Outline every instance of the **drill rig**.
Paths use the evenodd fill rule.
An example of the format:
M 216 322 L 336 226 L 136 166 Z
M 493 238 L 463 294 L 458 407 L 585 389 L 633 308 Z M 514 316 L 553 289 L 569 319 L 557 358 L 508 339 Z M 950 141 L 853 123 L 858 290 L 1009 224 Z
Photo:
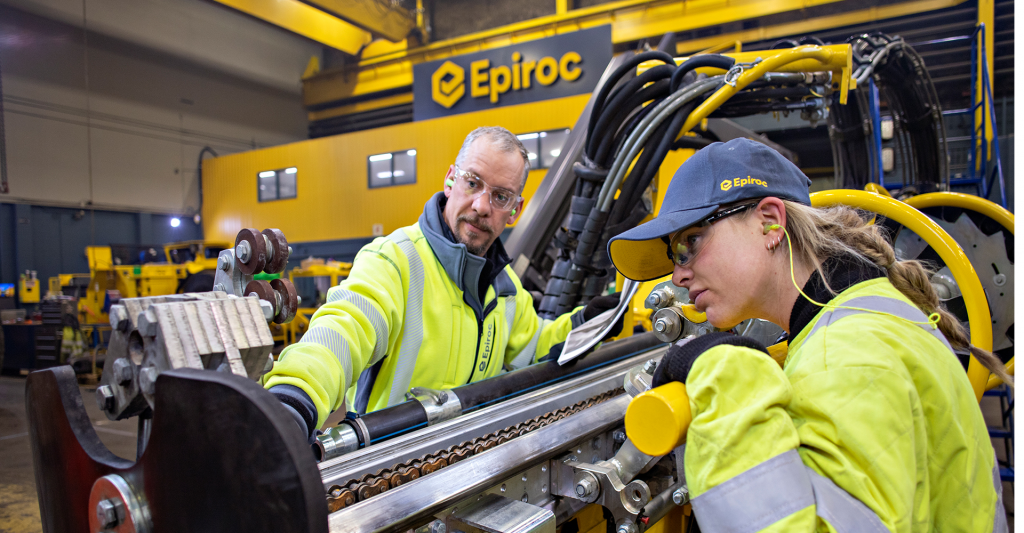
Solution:
M 688 507 L 681 445 L 660 455 L 646 455 L 627 436 L 623 419 L 633 397 L 650 390 L 654 369 L 671 341 L 713 330 L 688 303 L 687 291 L 662 282 L 646 299 L 656 330 L 604 344 L 566 366 L 545 362 L 451 390 L 412 389 L 406 402 L 329 427 L 312 446 L 302 439 L 285 409 L 255 381 L 271 365 L 269 323 L 289 321 L 299 303 L 288 281 L 260 282 L 251 278 L 260 271 L 279 272 L 287 262 L 288 244 L 278 230 L 242 230 L 234 248 L 221 252 L 214 292 L 127 300 L 110 312 L 116 340 L 111 342 L 112 368 L 97 391 L 97 401 L 111 419 L 139 417 L 137 461 L 117 458 L 102 446 L 90 424 L 71 371 L 55 367 L 30 374 L 26 395 L 44 531 L 184 532 L 189 531 L 370 532 L 414 530 L 418 533 L 600 531 L 634 533 L 662 529 L 681 530 Z M 555 314 L 597 294 L 613 277 L 603 246 L 611 235 L 638 223 L 653 210 L 650 184 L 665 152 L 676 147 L 698 147 L 711 139 L 690 133 L 716 111 L 724 114 L 775 106 L 825 120 L 833 99 L 844 102 L 851 85 L 852 58 L 849 45 L 805 47 L 678 60 L 658 51 L 615 58 L 555 164 L 507 244 L 517 274 L 542 294 L 538 312 Z M 737 326 L 736 331 L 773 345 L 782 331 L 756 319 Z

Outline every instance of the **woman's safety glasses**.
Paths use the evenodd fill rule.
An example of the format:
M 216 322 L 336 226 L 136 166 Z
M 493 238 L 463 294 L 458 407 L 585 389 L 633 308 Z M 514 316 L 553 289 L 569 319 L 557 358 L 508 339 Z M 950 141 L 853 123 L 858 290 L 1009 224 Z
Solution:
M 742 212 L 759 204 L 757 203 L 749 203 L 731 207 L 715 213 L 701 221 L 675 234 L 671 238 L 667 252 L 669 259 L 677 266 L 684 267 L 691 263 L 710 239 L 712 232 L 712 224 L 722 219 Z M 689 231 L 694 228 L 701 228 L 695 231 Z
M 480 177 L 469 171 L 462 170 L 455 164 L 455 175 L 457 185 L 462 193 L 472 198 L 474 198 L 485 192 L 489 193 L 489 197 L 490 205 L 494 208 L 501 211 L 508 211 L 512 209 L 520 199 L 519 195 L 506 189 L 497 187 L 493 187 L 483 182 Z

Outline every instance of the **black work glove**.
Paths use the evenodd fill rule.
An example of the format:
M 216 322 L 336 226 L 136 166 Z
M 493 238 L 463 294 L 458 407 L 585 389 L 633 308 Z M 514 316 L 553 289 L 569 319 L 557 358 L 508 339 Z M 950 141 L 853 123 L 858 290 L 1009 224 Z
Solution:
M 582 311 L 582 317 L 584 322 L 590 320 L 604 312 L 613 309 L 620 303 L 621 291 L 611 295 L 594 297 Z M 625 313 L 602 340 L 606 340 L 620 334 L 623 328 Z
M 565 342 L 561 342 L 552 346 L 548 353 L 537 361 L 539 363 L 550 361 L 556 361 L 561 354 L 563 350 Z M 574 360 L 570 364 L 576 361 Z
M 317 412 L 315 406 L 310 398 L 303 390 L 291 385 L 277 385 L 268 390 L 279 400 L 295 421 L 298 431 L 302 437 L 312 444 L 315 439 L 315 433 L 311 428 L 315 429 L 317 418 Z
M 672 345 L 655 370 L 652 386 L 657 387 L 675 381 L 685 383 L 689 372 L 697 358 L 702 354 L 713 347 L 725 344 L 755 349 L 763 352 L 768 355 L 767 348 L 757 341 L 751 338 L 724 332 L 714 332 L 691 339 L 684 339 Z

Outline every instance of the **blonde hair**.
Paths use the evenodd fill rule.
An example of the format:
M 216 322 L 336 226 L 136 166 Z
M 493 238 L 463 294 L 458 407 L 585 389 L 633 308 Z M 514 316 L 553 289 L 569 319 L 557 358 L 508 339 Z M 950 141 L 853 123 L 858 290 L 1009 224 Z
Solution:
M 967 350 L 986 368 L 1012 387 L 1014 382 L 1002 362 L 994 354 L 971 345 L 968 334 L 958 319 L 943 307 L 930 279 L 932 273 L 921 261 L 911 260 L 897 261 L 894 249 L 880 226 L 869 222 L 855 209 L 844 206 L 814 208 L 783 199 L 786 210 L 786 229 L 792 242 L 794 257 L 817 270 L 829 291 L 833 293 L 821 268 L 822 257 L 847 256 L 882 268 L 887 272 L 888 280 L 917 307 L 927 315 L 937 312 L 940 316 L 938 327 L 954 349 Z

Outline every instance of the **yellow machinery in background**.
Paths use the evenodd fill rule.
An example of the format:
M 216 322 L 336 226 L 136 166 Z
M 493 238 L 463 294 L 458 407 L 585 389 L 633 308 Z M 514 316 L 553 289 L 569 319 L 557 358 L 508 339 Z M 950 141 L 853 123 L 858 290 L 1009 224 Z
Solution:
M 304 261 L 302 266 L 292 269 L 288 274 L 289 281 L 294 285 L 297 278 L 326 278 L 329 282 L 328 288 L 337 286 L 341 281 L 349 276 L 352 263 L 330 261 L 310 264 Z M 311 306 L 299 307 L 293 320 L 283 326 L 284 330 L 283 342 L 286 346 L 298 341 L 308 328 L 312 316 L 326 297 L 326 291 L 320 291 L 318 286 L 318 296 Z M 277 332 L 275 331 L 275 340 L 277 340 Z
M 76 285 L 76 280 L 88 280 L 84 295 L 80 295 L 78 305 L 80 324 L 106 324 L 109 319 L 104 309 L 108 303 L 108 291 L 114 291 L 118 298 L 166 295 L 178 292 L 182 282 L 189 276 L 207 271 L 213 272 L 217 267 L 217 252 L 230 246 L 227 242 L 196 241 L 186 241 L 164 245 L 163 249 L 168 262 L 159 262 L 139 264 L 119 264 L 110 246 L 87 246 L 86 253 L 90 273 L 60 274 L 49 279 L 49 294 L 60 294 L 64 287 Z

